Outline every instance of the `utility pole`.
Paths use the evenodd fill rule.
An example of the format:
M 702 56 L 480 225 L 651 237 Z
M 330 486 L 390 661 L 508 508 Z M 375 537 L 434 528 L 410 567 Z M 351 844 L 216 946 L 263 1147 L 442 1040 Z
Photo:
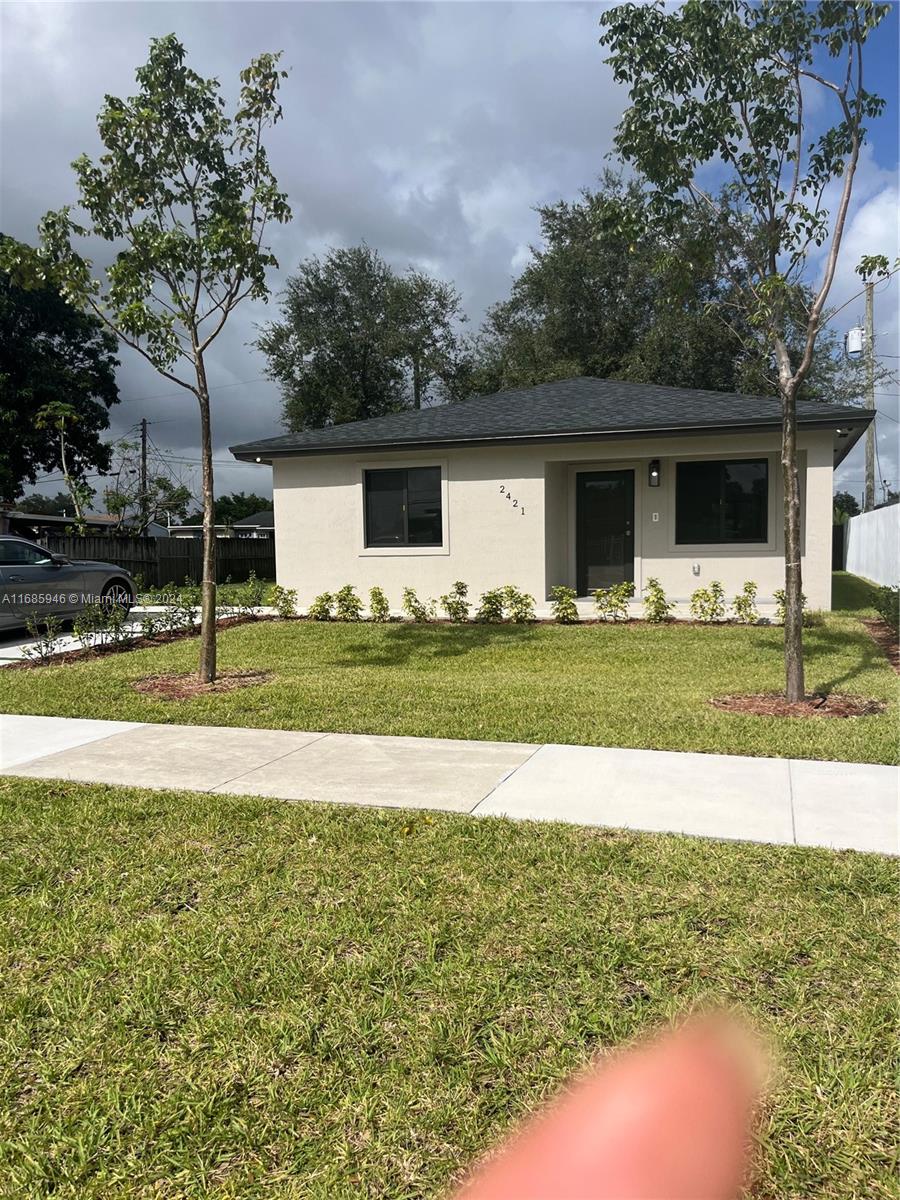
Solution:
M 146 534 L 149 513 L 148 508 L 147 452 L 148 442 L 147 421 L 145 417 L 141 421 L 141 454 L 140 487 L 141 535 Z
M 866 298 L 865 337 L 866 371 L 866 399 L 867 407 L 875 409 L 874 381 L 875 377 L 874 318 L 874 281 L 870 281 L 865 284 Z M 867 428 L 865 438 L 865 476 L 864 511 L 871 511 L 875 506 L 875 450 L 876 424 L 874 419 Z

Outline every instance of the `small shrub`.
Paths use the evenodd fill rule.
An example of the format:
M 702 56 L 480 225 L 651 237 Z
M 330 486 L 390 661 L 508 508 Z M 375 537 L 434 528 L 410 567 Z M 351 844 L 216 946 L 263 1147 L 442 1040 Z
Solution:
M 202 603 L 202 589 L 201 585 L 195 582 L 187 575 L 181 588 L 176 589 L 178 602 L 186 606 L 199 609 Z
M 333 615 L 334 597 L 330 592 L 324 592 L 316 597 L 310 605 L 307 614 L 309 619 L 319 621 L 327 621 L 331 620 Z
M 674 604 L 666 598 L 663 588 L 655 577 L 650 577 L 647 582 L 646 593 L 644 599 L 644 617 L 650 623 L 662 623 L 670 620 Z
M 504 593 L 502 588 L 489 589 L 489 590 L 482 594 L 475 617 L 476 621 L 482 623 L 498 623 L 504 620 Z
M 263 605 L 266 588 L 265 582 L 257 578 L 255 571 L 251 570 L 247 581 L 235 589 L 233 605 L 237 615 L 253 619 L 258 617 L 258 611 Z
M 873 603 L 881 619 L 895 631 L 900 627 L 900 588 L 887 586 L 878 587 Z
M 783 624 L 785 620 L 786 612 L 786 594 L 784 588 L 778 588 L 773 593 L 773 597 L 776 603 L 776 616 L 778 621 Z M 801 591 L 801 599 L 802 621 L 804 625 L 809 625 L 813 623 L 813 619 L 808 611 L 808 601 L 805 595 Z
M 271 599 L 272 606 L 276 609 L 278 617 L 286 620 L 295 616 L 297 607 L 297 593 L 295 589 L 285 588 L 277 584 L 272 588 Z
M 629 611 L 629 600 L 634 594 L 634 584 L 629 581 L 616 584 L 607 589 L 597 589 L 594 594 L 596 611 L 598 616 L 603 619 L 608 618 L 614 621 L 628 619 Z
M 174 603 L 165 606 L 160 619 L 160 629 L 168 633 L 175 633 L 187 630 L 193 630 L 197 622 L 197 615 L 196 606 L 188 600 L 183 600 L 180 591 L 176 593 L 177 598 Z
M 39 620 L 32 618 L 27 621 L 26 626 L 28 632 L 34 640 L 32 644 L 23 648 L 23 656 L 30 662 L 41 665 L 48 665 L 60 648 L 61 634 L 61 623 L 59 618 L 51 614 Z
M 347 584 L 340 588 L 335 595 L 335 619 L 344 622 L 358 622 L 361 618 L 362 602 L 353 585 Z
M 73 619 L 72 628 L 74 636 L 84 650 L 93 649 L 98 642 L 98 634 L 105 621 L 105 611 L 99 603 L 92 603 L 83 607 Z
M 707 623 L 722 621 L 725 615 L 724 588 L 718 580 L 712 580 L 708 588 L 698 588 L 692 595 L 690 601 L 690 610 L 692 615 L 696 620 Z
M 551 610 L 556 623 L 567 624 L 578 623 L 579 617 L 576 602 L 577 594 L 575 590 L 564 585 L 558 585 L 551 588 Z
M 370 589 L 369 596 L 369 610 L 370 618 L 373 622 L 382 623 L 389 621 L 390 617 L 390 609 L 387 597 L 383 590 L 379 586 L 374 586 Z
M 150 613 L 146 613 L 142 616 L 139 628 L 141 637 L 150 640 L 155 639 L 163 630 L 163 622 L 161 618 L 158 614 Z
M 509 621 L 513 623 L 529 623 L 535 621 L 535 601 L 533 596 L 523 592 L 511 585 L 507 585 L 502 590 L 502 600 L 504 609 Z
M 756 604 L 758 589 L 755 581 L 746 581 L 740 593 L 733 598 L 732 607 L 736 620 L 740 623 L 751 624 L 755 623 L 760 619 Z
M 411 621 L 418 623 L 426 623 L 433 619 L 435 612 L 435 604 L 433 600 L 424 602 L 419 599 L 414 589 L 408 587 L 403 589 L 402 609 Z
M 467 598 L 468 594 L 468 587 L 463 581 L 456 581 L 448 594 L 441 596 L 440 603 L 452 623 L 466 623 L 469 619 L 470 604 Z

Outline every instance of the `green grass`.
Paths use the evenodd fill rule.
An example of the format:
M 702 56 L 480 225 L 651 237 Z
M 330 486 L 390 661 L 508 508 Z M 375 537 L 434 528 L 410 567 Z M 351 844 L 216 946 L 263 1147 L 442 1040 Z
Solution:
M 709 698 L 728 693 L 778 691 L 783 687 L 782 630 L 776 626 L 612 625 L 571 627 L 348 625 L 297 622 L 244 625 L 219 634 L 220 666 L 272 671 L 274 679 L 257 686 L 175 702 L 134 693 L 132 682 L 149 674 L 192 671 L 197 666 L 197 640 L 32 671 L 0 671 L 0 711 L 158 722 L 618 746 L 890 763 L 897 760 L 896 675 L 853 611 L 835 612 L 804 633 L 809 689 L 837 690 L 892 701 L 882 716 L 846 720 L 768 718 L 724 713 L 709 706 Z M 862 581 L 839 578 L 842 603 L 862 603 Z
M 845 571 L 833 572 L 832 604 L 834 609 L 854 614 L 860 617 L 874 617 L 878 615 L 873 601 L 878 590 L 878 585 Z
M 762 1200 L 872 1200 L 893 1195 L 895 1012 L 891 995 L 897 915 L 897 866 L 877 856 L 530 824 L 0 778 L 0 1191 L 15 1198 L 272 1200 L 434 1197 L 492 1143 L 589 1059 L 703 1003 L 732 1003 L 777 1044 L 777 1073 L 761 1121 L 759 1175 L 752 1193 Z

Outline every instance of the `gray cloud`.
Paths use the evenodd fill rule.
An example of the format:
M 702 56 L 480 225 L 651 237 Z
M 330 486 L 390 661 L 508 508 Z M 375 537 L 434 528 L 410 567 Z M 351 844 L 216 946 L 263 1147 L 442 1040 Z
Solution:
M 270 3 L 4 4 L 2 22 L 2 143 L 2 229 L 30 241 L 41 213 L 75 198 L 69 163 L 78 153 L 99 151 L 94 120 L 105 93 L 130 94 L 150 38 L 172 31 L 182 37 L 195 70 L 219 77 L 228 96 L 235 95 L 239 68 L 259 51 L 281 49 L 291 74 L 282 91 L 285 119 L 270 137 L 271 162 L 294 207 L 294 222 L 272 234 L 282 269 L 271 278 L 274 299 L 286 274 L 310 253 L 364 239 L 400 269 L 413 262 L 456 282 L 474 326 L 490 303 L 506 295 L 527 247 L 539 234 L 533 205 L 576 193 L 597 178 L 623 104 L 598 47 L 598 5 L 549 1 L 536 3 Z M 280 431 L 278 391 L 263 376 L 263 358 L 252 346 L 256 326 L 274 313 L 272 304 L 248 305 L 233 315 L 212 356 L 216 458 L 227 463 L 227 444 Z M 172 467 L 197 471 L 175 459 L 197 459 L 197 418 L 190 398 L 176 393 L 128 348 L 121 349 L 120 385 L 123 399 L 113 417 L 113 433 L 118 436 L 145 415 L 156 443 L 168 452 Z M 228 464 L 218 468 L 218 490 L 269 490 L 269 471 Z

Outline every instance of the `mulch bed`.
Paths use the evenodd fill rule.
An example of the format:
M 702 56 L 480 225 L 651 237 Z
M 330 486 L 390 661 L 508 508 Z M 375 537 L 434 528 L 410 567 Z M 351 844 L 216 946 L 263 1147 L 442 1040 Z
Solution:
M 879 618 L 866 618 L 861 620 L 870 635 L 891 663 L 895 671 L 900 672 L 900 642 L 898 642 L 898 631 L 894 629 L 887 623 Z
M 200 627 L 197 625 L 192 628 L 159 633 L 152 637 L 126 638 L 118 645 L 97 646 L 68 651 L 53 656 L 49 664 L 31 660 L 18 660 L 7 665 L 6 670 L 26 670 L 50 666 L 64 665 L 68 663 L 163 645 L 176 641 L 199 637 Z M 247 623 L 271 621 L 278 618 L 267 614 L 255 616 L 237 616 L 219 619 L 216 623 L 216 630 L 220 631 Z
M 813 718 L 847 718 L 877 715 L 885 710 L 886 705 L 880 701 L 835 693 L 827 694 L 814 694 L 797 703 L 788 703 L 782 694 L 775 693 L 765 693 L 752 695 L 733 695 L 714 698 L 709 703 L 714 707 L 723 711 L 748 715 Z
M 218 673 L 217 679 L 211 683 L 201 682 L 195 673 L 165 674 L 145 677 L 132 683 L 132 689 L 139 693 L 167 700 L 181 700 L 188 699 L 201 695 L 231 692 L 243 687 L 259 685 L 273 679 L 273 671 L 223 670 Z

